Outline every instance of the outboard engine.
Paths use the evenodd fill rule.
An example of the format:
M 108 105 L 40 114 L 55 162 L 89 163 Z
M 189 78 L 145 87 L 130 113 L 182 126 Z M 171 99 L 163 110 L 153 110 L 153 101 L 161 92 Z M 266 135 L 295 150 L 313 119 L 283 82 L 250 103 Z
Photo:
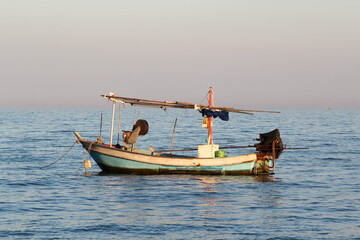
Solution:
M 280 135 L 280 130 L 276 129 L 272 131 L 267 133 L 260 134 L 260 138 L 256 140 L 260 141 L 261 142 L 255 145 L 258 152 L 263 153 L 275 156 L 275 159 L 278 159 L 283 150 L 283 146 L 282 141 Z

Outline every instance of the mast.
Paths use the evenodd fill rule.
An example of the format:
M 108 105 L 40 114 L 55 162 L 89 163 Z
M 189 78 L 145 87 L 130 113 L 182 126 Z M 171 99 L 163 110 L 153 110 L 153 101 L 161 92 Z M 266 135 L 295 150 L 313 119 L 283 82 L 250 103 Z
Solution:
M 209 129 L 208 130 L 208 144 L 211 145 L 213 144 L 212 131 L 212 117 L 209 117 L 208 120 Z M 213 89 L 214 88 L 210 87 L 209 98 L 209 107 L 210 109 L 213 105 Z

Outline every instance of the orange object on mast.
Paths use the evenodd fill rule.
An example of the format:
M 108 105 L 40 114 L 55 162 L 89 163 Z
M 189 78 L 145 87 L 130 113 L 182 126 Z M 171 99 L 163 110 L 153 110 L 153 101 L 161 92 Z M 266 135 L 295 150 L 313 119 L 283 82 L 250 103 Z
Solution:
M 209 125 L 208 132 L 208 145 L 213 144 L 212 131 L 212 117 L 209 117 L 208 120 L 208 127 Z M 209 98 L 209 107 L 211 108 L 213 105 L 213 89 L 214 88 L 210 87 Z

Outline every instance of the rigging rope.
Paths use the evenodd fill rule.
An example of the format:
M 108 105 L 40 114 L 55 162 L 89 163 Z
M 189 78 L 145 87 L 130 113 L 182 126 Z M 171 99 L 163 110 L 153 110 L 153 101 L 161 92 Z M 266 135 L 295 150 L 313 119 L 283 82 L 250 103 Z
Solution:
M 68 154 L 75 145 L 76 144 L 80 141 L 76 140 L 74 144 L 71 146 L 69 150 L 58 159 L 52 163 L 46 166 L 42 167 L 40 167 L 40 169 L 44 169 L 51 166 L 59 161 L 67 154 Z
M 207 102 L 209 102 L 208 98 L 207 97 L 209 96 L 210 92 L 210 90 L 204 97 L 201 101 L 200 104 L 203 104 L 204 99 L 207 98 Z

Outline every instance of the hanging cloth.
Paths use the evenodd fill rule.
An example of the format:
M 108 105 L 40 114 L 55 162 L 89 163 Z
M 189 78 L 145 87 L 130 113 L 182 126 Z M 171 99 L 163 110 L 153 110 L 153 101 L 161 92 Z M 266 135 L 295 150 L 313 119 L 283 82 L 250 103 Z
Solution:
M 203 109 L 199 112 L 201 112 L 203 117 L 205 116 L 208 117 L 212 117 L 217 118 L 218 116 L 221 120 L 225 121 L 228 121 L 229 119 L 229 112 L 225 111 L 214 111 L 206 109 Z

